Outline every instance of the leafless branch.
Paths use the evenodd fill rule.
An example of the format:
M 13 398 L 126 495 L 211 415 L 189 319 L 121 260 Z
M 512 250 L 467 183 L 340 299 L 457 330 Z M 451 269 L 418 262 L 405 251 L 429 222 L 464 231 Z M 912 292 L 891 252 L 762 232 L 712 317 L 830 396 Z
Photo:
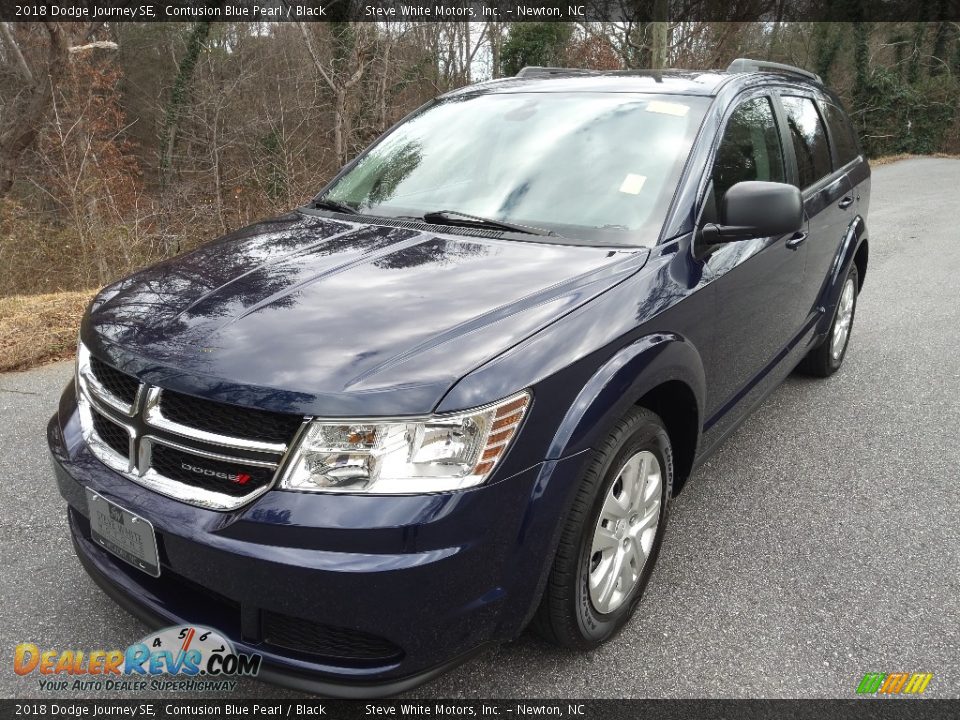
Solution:
M 0 22 L 0 32 L 10 49 L 14 57 L 15 63 L 26 83 L 32 85 L 34 82 L 33 74 L 26 62 L 18 44 L 7 22 Z

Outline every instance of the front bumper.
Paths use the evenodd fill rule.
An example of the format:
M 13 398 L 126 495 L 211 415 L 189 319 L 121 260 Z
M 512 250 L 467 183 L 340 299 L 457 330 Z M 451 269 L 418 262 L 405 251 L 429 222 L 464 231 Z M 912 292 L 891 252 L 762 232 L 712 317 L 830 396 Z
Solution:
M 194 623 L 218 629 L 242 651 L 263 655 L 262 679 L 322 694 L 352 697 L 395 694 L 433 677 L 486 643 L 507 640 L 521 632 L 539 597 L 562 512 L 582 458 L 543 463 L 495 484 L 457 493 L 418 496 L 372 497 L 270 491 L 249 505 L 232 512 L 211 511 L 167 498 L 129 481 L 103 465 L 89 451 L 81 438 L 72 387 L 67 387 L 59 412 L 48 425 L 48 439 L 59 489 L 69 505 L 70 529 L 76 552 L 87 572 L 112 598 L 152 627 Z M 85 487 L 149 520 L 157 530 L 161 575 L 155 580 L 104 551 L 90 540 Z M 350 638 L 372 639 L 376 652 L 354 655 Z M 315 641 L 332 636 L 340 644 Z

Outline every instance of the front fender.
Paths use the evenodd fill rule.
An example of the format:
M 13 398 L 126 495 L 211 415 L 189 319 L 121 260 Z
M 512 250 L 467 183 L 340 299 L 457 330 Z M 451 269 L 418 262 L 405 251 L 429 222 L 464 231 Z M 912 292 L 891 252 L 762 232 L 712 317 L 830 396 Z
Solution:
M 705 378 L 702 360 L 696 348 L 682 337 L 671 333 L 657 333 L 642 337 L 620 350 L 595 372 L 577 396 L 561 422 L 550 444 L 547 459 L 555 459 L 568 456 L 596 446 L 616 420 L 623 416 L 631 406 L 656 387 L 670 381 L 680 381 L 688 386 L 697 400 L 697 418 L 702 418 L 705 393 Z
M 858 214 L 849 225 L 839 249 L 830 268 L 820 300 L 819 306 L 825 309 L 818 326 L 817 333 L 823 335 L 829 332 L 833 319 L 834 309 L 839 300 L 843 282 L 862 242 L 866 242 L 866 223 L 863 217 Z
M 529 554 L 538 558 L 552 558 L 556 552 L 563 526 L 561 519 L 567 516 L 583 472 L 593 457 L 591 450 L 609 431 L 611 426 L 632 406 L 651 390 L 667 382 L 678 381 L 687 385 L 696 399 L 698 418 L 702 418 L 705 378 L 701 358 L 693 344 L 677 334 L 657 333 L 641 337 L 619 350 L 594 372 L 571 403 L 550 442 L 547 461 L 543 463 L 525 512 L 520 542 L 535 545 Z M 521 625 L 502 628 L 506 636 L 511 637 L 529 622 L 537 608 L 552 566 L 549 562 L 531 567 L 521 564 L 509 570 L 516 603 L 525 609 Z

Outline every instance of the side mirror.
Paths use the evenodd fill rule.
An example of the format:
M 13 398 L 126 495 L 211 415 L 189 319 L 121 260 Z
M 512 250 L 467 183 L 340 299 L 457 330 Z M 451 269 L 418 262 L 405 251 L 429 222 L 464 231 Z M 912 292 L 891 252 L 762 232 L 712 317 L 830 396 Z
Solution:
M 721 224 L 708 224 L 703 227 L 702 238 L 706 244 L 718 244 L 733 241 L 779 236 L 799 231 L 803 224 L 803 205 L 801 193 L 795 186 L 782 183 L 759 181 L 744 181 L 732 185 L 722 198 L 720 212 Z

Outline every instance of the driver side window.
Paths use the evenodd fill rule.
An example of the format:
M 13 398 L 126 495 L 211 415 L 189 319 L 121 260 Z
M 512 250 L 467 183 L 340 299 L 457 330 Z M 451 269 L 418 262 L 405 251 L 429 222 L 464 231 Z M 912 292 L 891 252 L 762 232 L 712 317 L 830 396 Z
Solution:
M 730 187 L 739 182 L 752 180 L 778 182 L 786 182 L 783 152 L 771 103 L 767 96 L 744 101 L 734 112 L 728 122 L 716 155 L 712 172 L 712 192 L 707 196 L 703 216 L 703 222 L 719 222 L 719 202 Z

